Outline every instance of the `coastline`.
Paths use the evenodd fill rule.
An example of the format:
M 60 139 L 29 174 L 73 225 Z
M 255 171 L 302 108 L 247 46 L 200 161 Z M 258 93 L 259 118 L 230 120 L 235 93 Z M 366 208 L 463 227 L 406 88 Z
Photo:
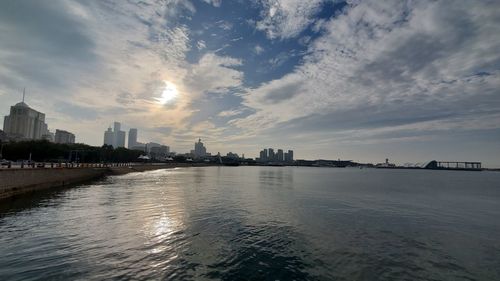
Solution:
M 0 169 L 0 200 L 6 200 L 14 198 L 19 195 L 25 194 L 47 189 L 54 188 L 64 187 L 94 180 L 107 176 L 114 175 L 121 175 L 136 172 L 141 172 L 153 170 L 181 167 L 204 166 L 208 164 L 184 163 L 163 163 L 159 164 L 153 163 L 151 164 L 144 164 L 117 166 L 99 167 L 58 168 L 26 168 Z

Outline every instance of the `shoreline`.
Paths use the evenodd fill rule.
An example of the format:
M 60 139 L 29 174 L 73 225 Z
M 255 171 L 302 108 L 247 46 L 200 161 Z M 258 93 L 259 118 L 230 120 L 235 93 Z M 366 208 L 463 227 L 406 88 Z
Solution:
M 135 172 L 143 172 L 153 170 L 183 167 L 212 166 L 207 164 L 185 163 L 175 163 L 153 164 L 142 164 L 118 166 L 98 167 L 52 168 L 22 168 L 0 169 L 0 201 L 12 199 L 18 196 L 47 189 L 55 188 L 66 187 L 98 179 L 106 176 L 117 175 L 122 175 Z

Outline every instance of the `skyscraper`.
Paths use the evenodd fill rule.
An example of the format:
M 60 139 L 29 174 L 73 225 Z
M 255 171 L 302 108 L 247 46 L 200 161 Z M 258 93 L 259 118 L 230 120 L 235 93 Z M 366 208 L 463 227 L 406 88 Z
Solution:
M 104 133 L 104 145 L 110 145 L 114 147 L 114 134 L 110 126 Z
M 125 147 L 126 132 L 121 130 L 117 132 L 115 132 L 116 142 L 116 147 Z
M 45 122 L 45 114 L 37 111 L 29 107 L 24 101 L 24 94 L 23 97 L 23 101 L 18 103 L 10 108 L 10 115 L 5 116 L 3 129 L 6 134 L 10 137 L 14 139 L 35 139 L 33 140 L 41 139 L 43 135 L 47 134 L 48 130 L 47 125 Z
M 260 153 L 259 158 L 260 162 L 264 162 L 267 161 L 267 149 L 263 149 L 265 150 L 261 150 Z
M 284 160 L 283 150 L 282 149 L 278 149 L 276 156 L 275 162 L 276 161 L 281 162 L 285 161 Z
M 268 159 L 266 160 L 271 161 L 275 161 L 275 155 L 274 150 L 273 148 L 269 148 L 268 151 Z
M 194 152 L 195 157 L 205 157 L 207 153 L 203 143 L 201 141 L 201 137 L 197 143 L 195 143 L 195 147 Z
M 128 139 L 128 148 L 131 149 L 136 146 L 137 146 L 137 134 L 138 132 L 136 128 L 132 128 L 129 130 Z
M 294 157 L 293 150 L 288 150 L 288 160 L 289 162 L 293 162 L 294 161 Z
M 125 147 L 125 141 L 126 135 L 125 131 L 121 131 L 121 123 L 117 122 L 114 122 L 114 136 L 115 138 L 113 147 L 114 146 L 115 148 L 120 147 Z
M 110 127 L 104 134 L 104 144 L 108 145 L 112 145 L 115 148 L 121 147 L 125 147 L 125 143 L 126 133 L 125 131 L 121 131 L 121 124 L 118 122 L 114 122 L 114 127 L 112 132 Z

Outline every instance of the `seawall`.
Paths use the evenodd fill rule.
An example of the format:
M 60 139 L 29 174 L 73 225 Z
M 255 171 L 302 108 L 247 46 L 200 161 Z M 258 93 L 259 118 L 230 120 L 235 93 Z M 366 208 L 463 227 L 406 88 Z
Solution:
M 34 168 L 12 169 L 0 169 L 0 200 L 12 197 L 18 195 L 44 189 L 62 187 L 92 180 L 108 175 L 120 175 L 135 172 L 140 172 L 159 169 L 168 168 L 192 166 L 191 164 L 173 163 L 161 165 L 137 165 L 114 167 L 96 167 L 74 168 Z

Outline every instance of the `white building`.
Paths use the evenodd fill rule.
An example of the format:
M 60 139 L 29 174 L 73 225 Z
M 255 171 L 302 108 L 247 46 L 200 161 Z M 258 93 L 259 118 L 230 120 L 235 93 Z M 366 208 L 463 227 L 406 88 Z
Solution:
M 113 146 L 114 148 L 121 147 L 125 147 L 125 143 L 126 133 L 125 131 L 121 131 L 121 123 L 117 122 L 114 122 L 114 133 L 115 141 Z
M 45 114 L 37 111 L 31 108 L 23 101 L 18 103 L 10 108 L 10 115 L 5 116 L 3 130 L 10 138 L 20 140 L 26 139 L 29 140 L 37 140 L 42 139 L 43 135 L 47 134 L 48 130 L 47 125 L 45 122 Z
M 63 130 L 56 129 L 55 137 L 54 141 L 55 143 L 66 144 L 71 144 L 75 143 L 75 136 L 73 133 Z
M 104 132 L 104 144 L 107 145 L 112 145 L 114 149 L 115 148 L 121 147 L 125 147 L 125 143 L 126 133 L 125 131 L 121 131 L 121 124 L 118 122 L 114 122 L 114 126 L 113 130 L 109 127 L 107 131 Z
M 193 152 L 194 156 L 197 157 L 205 157 L 207 155 L 206 148 L 202 142 L 201 141 L 201 137 L 197 143 L 195 143 L 195 148 Z
M 110 126 L 104 133 L 104 145 L 109 145 L 114 146 L 114 134 Z
M 131 149 L 136 146 L 137 146 L 138 142 L 137 141 L 137 136 L 138 132 L 136 128 L 132 128 L 129 130 L 128 139 L 128 148 Z

